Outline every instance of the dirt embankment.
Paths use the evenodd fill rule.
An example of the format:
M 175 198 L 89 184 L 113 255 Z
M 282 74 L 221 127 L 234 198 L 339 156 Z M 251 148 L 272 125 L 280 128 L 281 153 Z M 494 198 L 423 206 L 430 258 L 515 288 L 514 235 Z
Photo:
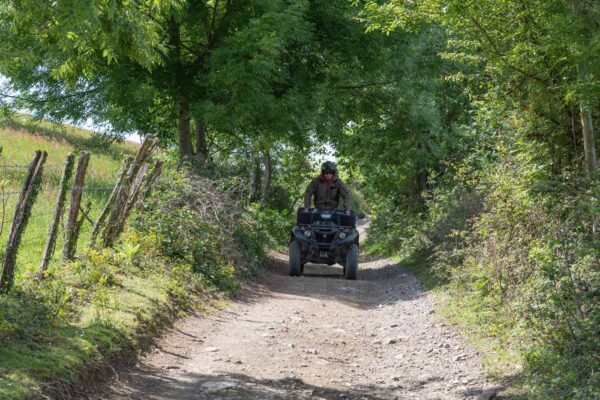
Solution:
M 90 399 L 365 399 L 487 399 L 495 398 L 484 375 L 478 354 L 466 347 L 459 336 L 435 316 L 433 300 L 414 277 L 387 259 L 362 260 L 359 270 L 359 281 L 342 280 L 341 267 L 307 265 L 304 277 L 287 277 L 286 271 L 287 260 L 282 256 L 274 256 L 275 267 L 260 284 L 252 284 L 223 311 L 206 315 L 196 314 L 179 321 L 135 367 L 112 382 L 103 391 L 79 397 Z

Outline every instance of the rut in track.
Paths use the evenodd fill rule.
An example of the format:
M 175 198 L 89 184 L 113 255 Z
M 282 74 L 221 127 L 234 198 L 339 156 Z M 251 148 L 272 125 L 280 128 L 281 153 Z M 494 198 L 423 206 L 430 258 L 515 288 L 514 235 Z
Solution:
M 339 399 L 489 399 L 490 383 L 486 381 L 478 354 L 466 347 L 460 337 L 436 317 L 432 298 L 413 276 L 387 259 L 363 260 L 359 270 L 359 281 L 342 280 L 341 267 L 307 265 L 304 277 L 287 277 L 286 272 L 287 260 L 281 255 L 274 258 L 275 268 L 258 284 L 251 284 L 226 310 L 206 315 L 196 314 L 179 321 L 138 364 L 101 391 L 79 398 L 96 399 Z

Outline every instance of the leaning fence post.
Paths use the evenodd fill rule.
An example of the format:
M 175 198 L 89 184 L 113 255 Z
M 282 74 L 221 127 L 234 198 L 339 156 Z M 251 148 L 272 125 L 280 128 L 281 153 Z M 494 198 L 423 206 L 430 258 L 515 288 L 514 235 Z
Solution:
M 79 213 L 86 173 L 90 158 L 90 152 L 81 152 L 79 155 L 76 175 L 71 194 L 69 212 L 65 229 L 65 241 L 63 247 L 62 258 L 66 260 L 72 260 L 75 254 L 79 232 L 77 218 Z
M 162 173 L 163 161 L 157 160 L 151 173 L 147 175 L 146 181 L 142 184 L 142 188 L 138 203 L 141 208 L 145 199 L 149 194 L 154 183 Z
M 131 210 L 137 201 L 137 200 L 145 182 L 148 180 L 149 172 L 148 174 L 149 164 L 144 164 L 140 170 L 132 186 L 131 192 L 126 204 L 125 209 L 123 213 L 119 222 L 120 231 Z
M 114 230 L 115 237 L 118 237 L 122 231 L 129 215 L 131 211 L 136 203 L 143 188 L 146 182 L 148 181 L 150 174 L 148 174 L 149 164 L 144 164 L 138 173 L 132 185 L 130 194 L 128 198 L 123 211 L 120 216 L 120 218 Z
M 148 173 L 149 165 L 145 163 L 140 170 L 132 186 L 131 192 L 124 209 L 114 230 L 115 237 L 118 237 L 124 228 L 126 221 L 133 208 L 135 207 L 136 203 L 143 201 L 143 199 L 148 193 L 150 187 L 160 174 L 162 170 L 162 161 L 157 161 L 152 171 Z
M 103 241 L 104 247 L 111 247 L 114 243 L 119 233 L 119 223 L 125 210 L 126 204 L 131 192 L 135 180 L 141 167 L 146 159 L 157 144 L 156 138 L 152 135 L 148 135 L 139 150 L 129 168 L 126 178 L 117 195 L 114 203 L 103 234 Z
M 17 253 L 22 236 L 31 215 L 31 209 L 35 201 L 40 188 L 42 172 L 47 156 L 47 151 L 36 151 L 28 170 L 28 174 L 19 198 L 16 208 L 10 233 L 3 260 L 3 265 L 2 272 L 0 276 L 0 291 L 8 291 L 14 285 L 14 273 Z
M 68 184 L 72 176 L 74 165 L 74 155 L 70 152 L 66 157 L 57 197 L 52 219 L 40 266 L 36 275 L 37 278 L 42 278 L 50 260 L 54 255 L 60 221 L 63 214 Z
M 117 181 L 101 213 L 95 222 L 91 236 L 91 245 L 94 247 L 97 236 L 104 225 L 106 218 L 112 207 L 115 201 L 118 192 L 120 188 L 123 184 L 123 180 L 133 158 L 132 156 L 126 156 L 123 162 L 123 164 L 119 173 Z

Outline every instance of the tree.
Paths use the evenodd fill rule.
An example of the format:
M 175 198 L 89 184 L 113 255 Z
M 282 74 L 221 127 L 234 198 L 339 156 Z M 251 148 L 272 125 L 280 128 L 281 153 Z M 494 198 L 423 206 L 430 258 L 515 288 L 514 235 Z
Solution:
M 447 57 L 464 62 L 476 62 L 484 67 L 474 83 L 485 91 L 475 90 L 485 104 L 498 103 L 497 109 L 518 110 L 519 115 L 538 124 L 545 132 L 527 132 L 535 140 L 543 140 L 552 147 L 557 169 L 575 154 L 584 155 L 587 169 L 592 175 L 596 169 L 595 143 L 593 127 L 593 115 L 598 106 L 600 64 L 599 37 L 600 5 L 595 1 L 549 0 L 511 0 L 502 2 L 487 0 L 473 2 L 432 0 L 417 3 L 395 0 L 382 4 L 368 0 L 362 15 L 372 22 L 372 29 L 414 29 L 417 21 L 440 24 L 449 32 L 448 50 L 444 53 Z M 573 123 L 578 109 L 581 126 L 576 134 L 580 136 L 573 147 L 572 134 L 576 133 Z M 584 151 L 579 150 L 582 142 Z
M 333 93 L 331 87 L 337 84 L 344 73 L 359 71 L 370 51 L 360 54 L 369 44 L 361 24 L 353 19 L 357 11 L 346 1 L 221 0 L 189 1 L 167 3 L 164 7 L 139 7 L 139 30 L 146 28 L 151 39 L 146 42 L 150 58 L 128 57 L 128 47 L 107 50 L 94 40 L 86 44 L 86 56 L 75 64 L 79 67 L 66 76 L 52 72 L 52 65 L 60 62 L 69 63 L 70 43 L 56 47 L 33 30 L 24 33 L 15 28 L 20 20 L 13 11 L 5 19 L 4 30 L 16 40 L 3 43 L 10 57 L 0 67 L 0 71 L 9 77 L 13 88 L 25 94 L 19 106 L 34 110 L 40 115 L 59 120 L 93 120 L 100 124 L 108 122 L 115 131 L 155 132 L 164 142 L 177 141 L 181 157 L 191 157 L 195 152 L 205 159 L 209 151 L 208 135 L 228 135 L 239 138 L 263 136 L 296 143 L 306 141 L 311 132 L 327 128 L 319 119 L 330 118 L 323 112 Z M 19 43 L 19 49 L 27 41 L 37 44 L 28 51 L 31 60 L 25 64 L 17 63 L 20 53 L 11 43 Z M 133 28 L 128 26 L 113 33 L 115 42 L 128 44 L 127 32 Z M 51 9 L 42 17 L 49 22 L 57 11 Z M 72 35 L 67 27 L 55 35 Z M 104 8 L 99 7 L 92 12 L 103 16 Z M 97 31 L 91 31 L 89 37 L 99 38 Z M 243 139 L 238 144 L 244 146 L 251 142 Z

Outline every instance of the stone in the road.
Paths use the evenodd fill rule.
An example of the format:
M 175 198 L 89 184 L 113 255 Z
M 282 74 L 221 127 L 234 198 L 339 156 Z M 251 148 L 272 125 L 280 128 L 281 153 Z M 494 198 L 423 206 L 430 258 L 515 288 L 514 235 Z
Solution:
M 217 392 L 222 390 L 236 387 L 237 385 L 236 383 L 225 381 L 208 381 L 210 382 L 206 382 L 201 385 L 201 390 L 205 393 L 212 393 Z

